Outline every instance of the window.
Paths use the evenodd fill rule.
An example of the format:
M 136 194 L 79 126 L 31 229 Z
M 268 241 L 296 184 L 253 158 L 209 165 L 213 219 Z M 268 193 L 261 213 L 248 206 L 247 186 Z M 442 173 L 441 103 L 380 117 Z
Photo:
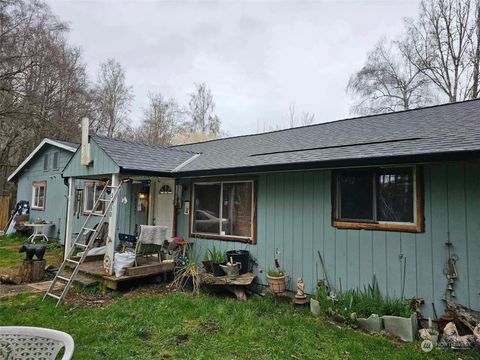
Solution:
M 346 171 L 341 171 L 334 174 L 333 219 L 334 226 L 341 228 L 362 229 L 377 229 L 419 232 L 423 230 L 423 207 L 420 176 L 417 167 L 400 167 L 398 168 L 386 168 Z
M 162 186 L 161 187 L 159 191 L 160 194 L 172 194 L 173 192 L 171 188 L 168 184 L 166 184 Z
M 37 210 L 44 210 L 45 208 L 46 186 L 46 182 L 44 181 L 41 181 L 37 182 L 33 182 L 32 187 L 32 209 Z
M 48 171 L 49 161 L 49 155 L 47 152 L 45 155 L 44 153 L 43 162 L 43 169 L 44 171 Z
M 254 209 L 254 181 L 249 181 L 198 183 L 194 184 L 193 189 L 193 205 L 191 231 L 192 235 L 209 235 L 205 237 L 229 240 L 242 240 L 254 243 L 254 224 L 255 220 Z
M 59 168 L 59 152 L 57 151 L 53 153 L 53 168 L 54 170 L 58 170 Z
M 88 213 L 92 212 L 94 206 L 102 191 L 104 186 L 104 182 L 95 182 L 89 181 L 84 183 L 84 213 Z M 95 208 L 95 213 L 102 213 L 104 209 L 103 202 Z

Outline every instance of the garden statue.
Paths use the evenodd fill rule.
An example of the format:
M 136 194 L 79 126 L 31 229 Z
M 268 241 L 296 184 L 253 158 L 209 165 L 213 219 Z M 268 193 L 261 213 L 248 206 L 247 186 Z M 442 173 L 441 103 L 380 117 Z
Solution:
M 298 278 L 297 281 L 297 291 L 294 298 L 294 303 L 297 305 L 303 305 L 307 302 L 305 293 L 304 288 L 304 282 L 302 278 Z

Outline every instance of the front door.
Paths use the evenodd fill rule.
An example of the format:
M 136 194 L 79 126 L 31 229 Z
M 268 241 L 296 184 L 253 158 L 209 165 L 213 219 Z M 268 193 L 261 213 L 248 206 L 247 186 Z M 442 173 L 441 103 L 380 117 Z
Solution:
M 154 217 L 153 220 L 154 225 L 161 226 L 168 226 L 167 235 L 166 233 L 167 239 L 172 237 L 173 231 L 174 198 L 174 180 L 167 179 L 169 180 L 163 180 L 156 183 L 156 189 Z

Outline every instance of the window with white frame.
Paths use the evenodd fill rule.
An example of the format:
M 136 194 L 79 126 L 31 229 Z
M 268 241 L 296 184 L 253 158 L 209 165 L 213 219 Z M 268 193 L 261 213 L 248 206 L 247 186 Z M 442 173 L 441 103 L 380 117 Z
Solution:
M 31 208 L 35 210 L 44 210 L 45 208 L 46 186 L 46 182 L 44 181 L 39 181 L 37 182 L 33 182 L 32 187 L 32 204 Z
M 246 181 L 225 181 L 202 183 L 195 183 L 193 186 L 193 208 L 191 212 L 192 219 L 191 224 L 191 233 L 194 235 L 205 235 L 205 237 L 228 239 L 236 240 L 241 239 L 254 242 L 254 224 L 255 220 L 254 203 L 254 180 Z
M 88 213 L 92 212 L 95 205 L 104 187 L 104 183 L 102 182 L 86 181 L 84 184 L 84 192 L 83 190 L 84 198 L 84 205 L 83 207 L 84 213 Z M 103 201 L 95 209 L 95 213 L 102 213 L 104 210 Z

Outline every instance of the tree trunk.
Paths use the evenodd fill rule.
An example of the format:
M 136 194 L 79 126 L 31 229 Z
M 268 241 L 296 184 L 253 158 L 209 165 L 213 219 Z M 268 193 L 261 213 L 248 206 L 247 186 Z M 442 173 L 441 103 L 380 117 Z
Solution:
M 19 276 L 21 280 L 21 283 L 27 283 L 38 282 L 43 280 L 45 273 L 46 260 L 23 260 L 22 264 L 19 271 Z
M 447 306 L 447 312 L 451 313 L 455 318 L 457 320 L 464 325 L 473 332 L 475 328 L 480 322 L 480 312 L 470 309 L 460 304 L 447 300 L 446 304 Z

